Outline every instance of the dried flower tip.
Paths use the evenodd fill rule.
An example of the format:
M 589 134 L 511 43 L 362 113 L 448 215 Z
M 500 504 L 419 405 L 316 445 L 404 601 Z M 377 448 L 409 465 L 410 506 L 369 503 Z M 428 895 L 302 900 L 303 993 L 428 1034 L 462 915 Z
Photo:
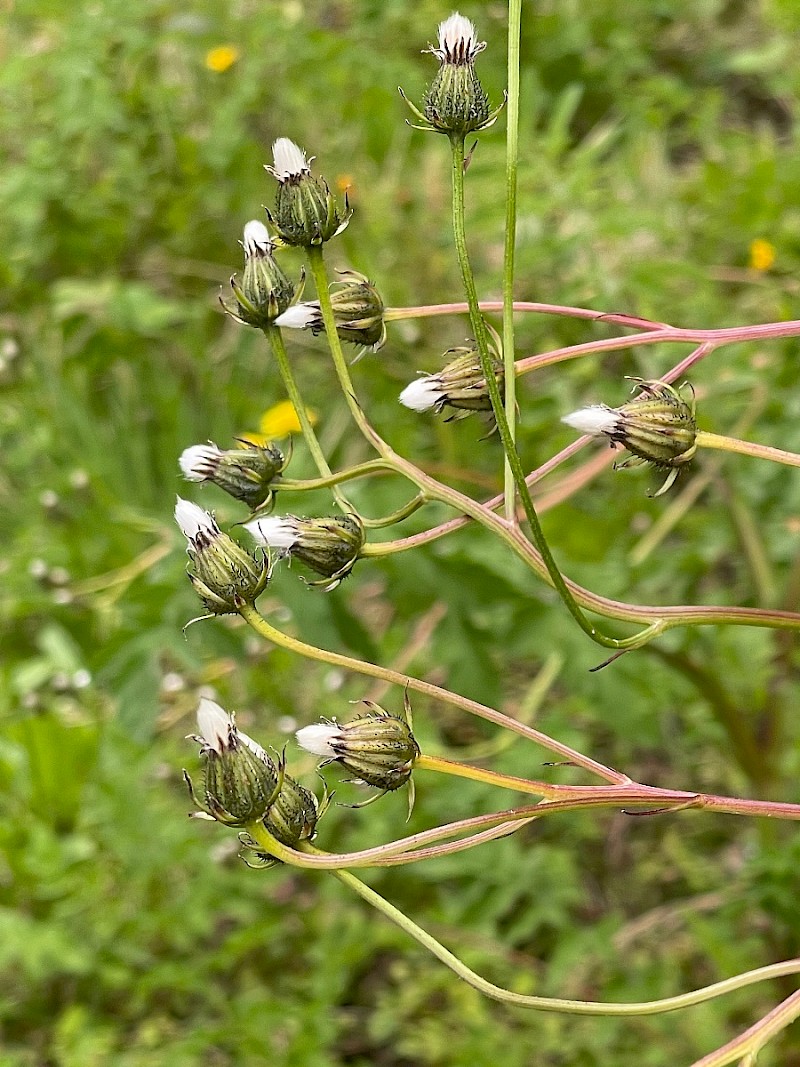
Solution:
M 402 404 L 410 409 L 421 413 L 436 407 L 444 401 L 444 395 L 438 377 L 434 375 L 427 375 L 418 378 L 410 383 L 400 394 L 399 399 Z
M 280 137 L 273 144 L 273 167 L 265 167 L 280 183 L 296 179 L 305 174 L 310 174 L 310 163 L 301 149 L 289 138 Z
M 400 395 L 401 402 L 411 409 L 422 412 L 432 409 L 438 414 L 447 406 L 455 410 L 448 421 L 461 419 L 475 411 L 491 412 L 491 401 L 476 346 L 474 345 L 449 350 L 445 355 L 455 357 L 437 374 L 424 376 L 411 383 Z M 491 356 L 498 386 L 502 387 L 503 375 L 503 364 L 498 350 L 493 346 Z M 499 347 L 499 337 L 496 342 Z
M 251 220 L 245 225 L 243 235 L 243 246 L 246 258 L 271 254 L 274 250 L 274 244 L 266 227 L 260 220 Z
M 203 813 L 227 825 L 241 826 L 260 820 L 277 795 L 279 784 L 279 775 L 275 765 L 261 746 L 237 730 L 233 716 L 228 714 L 214 701 L 202 697 L 197 712 L 198 734 L 192 737 L 201 745 L 200 754 L 204 761 L 204 804 L 194 801 Z M 191 795 L 195 799 L 191 783 L 186 775 Z
M 292 305 L 275 321 L 275 325 L 282 328 L 295 329 L 305 329 L 310 328 L 315 332 L 322 328 L 320 310 L 317 302 L 306 302 Z
M 471 21 L 455 11 L 448 19 L 440 23 L 438 31 L 438 48 L 431 47 L 429 51 L 436 55 L 441 63 L 462 64 L 472 63 L 479 52 L 486 48 L 486 42 L 478 42 L 475 27 Z
M 594 436 L 612 435 L 617 432 L 618 418 L 614 409 L 604 405 L 593 405 L 576 411 L 563 417 L 561 421 L 582 433 Z
M 269 568 L 266 560 L 257 561 L 226 533 L 221 532 L 212 515 L 191 502 L 178 498 L 175 510 L 176 521 L 187 539 L 187 550 L 190 560 L 188 576 L 209 615 L 237 613 L 242 605 L 253 603 L 265 588 L 269 578 Z
M 260 544 L 276 549 L 297 559 L 315 573 L 322 576 L 321 580 L 308 582 L 312 586 L 332 590 L 349 574 L 358 558 L 365 540 L 363 524 L 353 515 L 319 518 L 304 518 L 289 515 L 281 517 L 273 516 L 244 523 L 245 528 Z
M 187 480 L 212 482 L 236 499 L 243 501 L 253 510 L 261 508 L 273 500 L 276 485 L 288 461 L 281 450 L 271 445 L 258 446 L 243 441 L 241 447 L 223 452 L 214 444 L 192 446 L 183 451 L 178 463 Z
M 349 270 L 339 272 L 340 280 L 331 284 L 331 300 L 337 332 L 341 340 L 377 351 L 382 347 L 386 339 L 386 330 L 384 322 L 384 304 L 374 284 L 361 274 Z M 319 301 L 292 305 L 275 323 L 285 328 L 310 329 L 315 335 L 325 329 Z

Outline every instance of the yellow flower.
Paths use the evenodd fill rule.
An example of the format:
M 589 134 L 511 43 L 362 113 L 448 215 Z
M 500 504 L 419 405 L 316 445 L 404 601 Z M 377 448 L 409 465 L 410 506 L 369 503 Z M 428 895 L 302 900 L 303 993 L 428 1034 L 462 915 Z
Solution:
M 259 425 L 259 432 L 242 434 L 242 439 L 257 445 L 263 445 L 274 439 L 278 439 L 301 432 L 301 426 L 295 409 L 290 400 L 284 400 L 272 406 L 262 414 Z M 308 412 L 309 420 L 313 426 L 318 420 L 317 414 L 309 408 Z
M 232 45 L 222 45 L 214 48 L 208 51 L 205 57 L 205 66 L 215 73 L 222 73 L 226 71 L 237 62 L 240 56 L 240 52 L 238 48 Z
M 768 241 L 762 238 L 756 238 L 750 243 L 749 250 L 749 265 L 751 269 L 761 272 L 765 272 L 771 268 L 775 262 L 776 254 L 774 246 Z

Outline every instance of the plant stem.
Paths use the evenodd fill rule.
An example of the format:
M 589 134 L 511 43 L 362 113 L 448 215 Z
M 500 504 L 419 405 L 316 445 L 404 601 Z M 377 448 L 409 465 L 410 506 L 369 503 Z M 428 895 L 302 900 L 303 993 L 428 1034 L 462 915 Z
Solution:
M 588 619 L 570 591 L 550 551 L 529 493 L 518 452 L 513 440 L 500 395 L 490 354 L 486 326 L 478 306 L 477 293 L 468 253 L 464 223 L 464 136 L 452 134 L 450 138 L 452 157 L 453 228 L 457 254 L 483 372 L 502 445 L 530 526 L 532 538 L 554 587 L 577 624 L 593 640 L 605 648 L 624 649 L 638 647 L 651 638 L 650 628 L 623 640 L 609 637 L 597 629 Z
M 561 794 L 559 787 L 539 781 L 523 779 L 463 763 L 429 755 L 423 754 L 419 755 L 415 763 L 415 770 L 427 770 L 486 783 L 521 792 L 545 797 L 556 798 Z
M 503 278 L 503 325 L 504 401 L 510 439 L 513 445 L 516 439 L 516 400 L 515 345 L 513 312 L 516 233 L 519 111 L 520 82 L 519 77 L 521 17 L 522 0 L 509 0 L 507 56 L 507 75 L 508 85 L 506 141 L 506 205 Z M 516 522 L 516 494 L 514 476 L 508 455 L 506 454 L 504 474 L 505 517 L 508 522 Z
M 321 476 L 329 480 L 334 497 L 343 511 L 350 512 L 354 510 L 341 490 L 333 480 L 333 475 L 312 426 L 293 374 L 280 329 L 274 326 L 269 326 L 264 331 L 270 344 L 288 395 L 298 417 L 304 438 Z
M 703 431 L 697 431 L 696 442 L 699 447 L 731 452 L 756 458 L 764 459 L 791 466 L 800 467 L 800 454 L 795 453 L 769 446 Z
M 471 969 L 430 934 L 419 926 L 401 911 L 347 870 L 334 871 L 337 878 L 404 931 L 477 991 L 493 999 L 509 1004 L 536 1010 L 569 1014 L 622 1017 L 655 1015 L 693 1006 L 767 979 L 800 972 L 800 958 L 756 969 L 688 993 L 655 1001 L 636 1003 L 605 1003 L 526 995 L 513 992 L 491 983 Z M 317 852 L 312 846 L 305 846 L 306 850 Z M 796 996 L 800 1000 L 800 992 Z
M 657 322 L 636 316 L 604 312 L 591 309 L 527 301 L 513 301 L 513 309 L 514 313 L 535 313 L 555 315 L 608 323 L 630 328 L 658 330 L 671 329 L 669 324 Z M 384 309 L 384 321 L 394 321 L 469 313 L 469 305 L 465 302 L 453 302 L 433 305 L 425 305 L 402 307 L 390 307 Z M 479 309 L 483 312 L 504 312 L 504 301 L 490 301 L 479 301 Z
M 758 1050 L 800 1016 L 800 991 L 796 991 L 745 1032 L 714 1052 L 695 1062 L 691 1067 L 724 1067 L 745 1056 L 745 1062 L 754 1063 Z
M 627 776 L 588 757 L 546 735 L 491 708 L 435 685 L 368 662 L 318 648 L 285 634 L 271 625 L 253 605 L 243 604 L 238 612 L 256 632 L 273 643 L 305 657 L 388 682 L 448 703 L 462 710 L 520 734 L 556 753 L 562 758 L 612 783 L 627 784 L 630 780 Z
M 302 492 L 328 488 L 340 483 L 376 474 L 396 471 L 395 467 L 389 462 L 383 459 L 375 459 L 357 465 L 340 472 L 333 473 L 328 477 L 322 477 L 315 479 L 289 479 L 282 477 L 274 483 L 274 489 L 289 492 Z

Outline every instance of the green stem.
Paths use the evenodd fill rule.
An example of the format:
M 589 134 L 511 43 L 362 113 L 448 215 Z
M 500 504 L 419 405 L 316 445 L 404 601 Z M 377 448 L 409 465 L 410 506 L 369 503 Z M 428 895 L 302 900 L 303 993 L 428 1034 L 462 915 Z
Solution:
M 795 453 L 772 447 L 712 433 L 698 430 L 696 437 L 696 442 L 699 447 L 721 450 L 771 461 L 800 468 L 800 455 Z
M 306 407 L 298 389 L 290 364 L 280 329 L 274 326 L 269 326 L 264 331 L 270 344 L 288 395 L 298 417 L 304 438 L 321 476 L 325 479 L 332 479 L 333 475 L 311 424 Z M 331 487 L 334 497 L 342 510 L 347 513 L 355 511 L 335 482 L 331 481 Z
M 379 519 L 371 519 L 362 517 L 362 523 L 367 528 L 379 529 L 393 525 L 407 518 L 413 514 L 429 501 L 425 493 L 419 493 L 396 511 Z M 362 549 L 361 556 L 370 556 L 370 545 L 365 545 Z
M 484 705 L 432 684 L 368 662 L 318 648 L 285 634 L 271 625 L 252 604 L 242 604 L 238 612 L 252 628 L 268 641 L 302 656 L 387 682 L 453 705 L 462 710 L 520 734 L 556 753 L 562 758 L 612 783 L 625 785 L 631 780 L 616 770 L 601 764 L 531 727 Z
M 274 483 L 274 489 L 289 492 L 302 492 L 328 488 L 341 483 L 379 473 L 394 472 L 399 473 L 391 462 L 383 459 L 375 459 L 357 465 L 341 472 L 333 473 L 328 477 L 322 477 L 315 479 L 289 479 L 282 477 Z
M 559 788 L 543 782 L 524 779 L 451 760 L 420 753 L 415 763 L 415 770 L 426 770 L 447 774 L 538 796 L 554 798 L 562 794 Z
M 604 1003 L 535 996 L 516 993 L 491 983 L 471 969 L 430 934 L 419 926 L 401 911 L 347 870 L 334 871 L 337 878 L 409 935 L 472 987 L 484 995 L 504 1003 L 541 1011 L 583 1015 L 628 1017 L 660 1014 L 693 1006 L 767 979 L 780 977 L 800 972 L 800 958 L 752 970 L 689 993 L 653 1001 L 636 1003 Z M 306 845 L 306 851 L 317 852 L 312 846 Z
M 516 398 L 515 343 L 513 314 L 516 230 L 519 110 L 520 82 L 519 78 L 521 17 L 522 0 L 509 0 L 507 60 L 508 95 L 507 101 L 506 154 L 506 206 L 503 281 L 503 346 L 505 409 L 511 442 L 516 441 Z M 505 518 L 510 522 L 516 520 L 516 499 L 514 475 L 509 459 L 506 454 L 504 473 Z
M 578 625 L 592 640 L 604 647 L 614 649 L 627 649 L 639 647 L 652 637 L 651 627 L 624 640 L 609 637 L 597 629 L 587 618 L 570 591 L 555 561 L 545 538 L 528 489 L 518 452 L 512 437 L 492 365 L 485 322 L 479 309 L 476 289 L 467 247 L 464 220 L 464 140 L 462 135 L 452 134 L 450 138 L 452 153 L 453 226 L 457 254 L 470 313 L 470 318 L 478 348 L 482 368 L 503 448 L 526 514 L 534 543 L 540 554 L 554 587 Z

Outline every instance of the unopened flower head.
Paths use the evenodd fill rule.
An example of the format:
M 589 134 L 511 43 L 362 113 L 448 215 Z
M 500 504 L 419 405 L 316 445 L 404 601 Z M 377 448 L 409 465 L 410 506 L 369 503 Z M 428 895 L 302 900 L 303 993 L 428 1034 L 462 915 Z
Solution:
M 180 455 L 179 464 L 184 476 L 191 481 L 210 481 L 217 485 L 231 496 L 246 503 L 252 511 L 272 501 L 276 485 L 287 461 L 281 450 L 271 445 L 257 446 L 243 440 L 242 447 L 224 451 L 212 443 L 190 446 Z
M 626 404 L 616 408 L 600 405 L 591 406 L 566 415 L 562 421 L 583 433 L 595 436 L 605 436 L 613 443 L 620 443 L 634 455 L 616 467 L 622 469 L 647 463 L 657 468 L 669 472 L 665 483 L 655 495 L 660 495 L 672 485 L 680 472 L 692 459 L 697 449 L 697 431 L 694 395 L 688 402 L 679 390 L 664 382 L 637 380 L 638 395 Z
M 257 220 L 252 220 L 245 225 L 242 244 L 245 254 L 245 265 L 240 286 L 234 274 L 230 282 L 236 303 L 227 303 L 220 298 L 223 310 L 241 323 L 263 329 L 268 326 L 290 306 L 296 289 L 274 258 L 274 244 L 265 225 Z
M 296 734 L 298 743 L 309 752 L 323 758 L 324 762 L 338 762 L 359 780 L 383 791 L 396 790 L 408 782 L 420 750 L 407 722 L 400 717 L 389 714 L 377 705 L 366 702 L 371 710 L 346 723 L 340 724 L 333 720 L 328 720 L 302 728 Z
M 469 19 L 456 12 L 439 25 L 438 46 L 430 46 L 427 50 L 439 59 L 440 66 L 426 95 L 421 112 L 407 100 L 412 111 L 424 124 L 422 128 L 462 138 L 467 134 L 485 129 L 493 124 L 501 108 L 491 111 L 488 97 L 474 69 L 475 58 L 486 46 L 485 42 L 478 41 L 475 27 Z
M 345 228 L 352 214 L 346 196 L 344 210 L 340 209 L 326 182 L 321 178 L 315 178 L 311 173 L 310 162 L 301 149 L 288 138 L 280 138 L 273 144 L 273 165 L 265 168 L 278 182 L 274 214 L 269 216 L 282 240 L 289 245 L 309 247 L 330 240 Z
M 354 271 L 340 271 L 341 280 L 331 285 L 331 298 L 338 335 L 342 340 L 377 351 L 385 344 L 386 330 L 383 318 L 384 304 L 375 286 L 364 276 Z M 315 335 L 325 329 L 319 302 L 314 301 L 293 305 L 276 321 L 276 325 L 285 328 L 310 329 Z
M 212 515 L 191 502 L 178 498 L 174 516 L 187 541 L 187 550 L 190 560 L 188 575 L 208 614 L 237 613 L 243 604 L 252 604 L 266 586 L 269 576 L 267 560 L 258 561 L 229 536 L 221 531 Z
M 422 376 L 408 385 L 400 395 L 400 401 L 407 407 L 419 412 L 431 410 L 438 414 L 447 406 L 454 410 L 447 421 L 462 419 L 473 412 L 491 412 L 491 401 L 478 354 L 477 346 L 450 349 L 445 355 L 455 357 L 437 374 Z M 502 388 L 503 376 L 503 364 L 498 354 L 492 351 L 492 359 L 497 383 Z
M 276 766 L 261 746 L 237 729 L 233 718 L 213 701 L 202 698 L 197 711 L 198 734 L 191 737 L 201 745 L 200 754 L 204 761 L 204 804 L 194 800 L 203 813 L 227 825 L 240 826 L 259 821 L 277 796 L 279 784 L 279 775 Z M 191 782 L 187 774 L 186 779 L 194 799 Z
M 329 590 L 334 588 L 349 574 L 358 558 L 365 541 L 364 527 L 356 516 L 350 515 L 319 518 L 304 518 L 288 515 L 254 519 L 244 524 L 246 530 L 261 544 L 297 559 L 322 578 L 307 584 Z
M 315 835 L 317 822 L 320 815 L 320 809 L 315 795 L 284 771 L 281 775 L 281 785 L 264 816 L 263 821 L 265 828 L 282 843 L 290 847 L 296 847 L 300 842 L 312 839 Z

